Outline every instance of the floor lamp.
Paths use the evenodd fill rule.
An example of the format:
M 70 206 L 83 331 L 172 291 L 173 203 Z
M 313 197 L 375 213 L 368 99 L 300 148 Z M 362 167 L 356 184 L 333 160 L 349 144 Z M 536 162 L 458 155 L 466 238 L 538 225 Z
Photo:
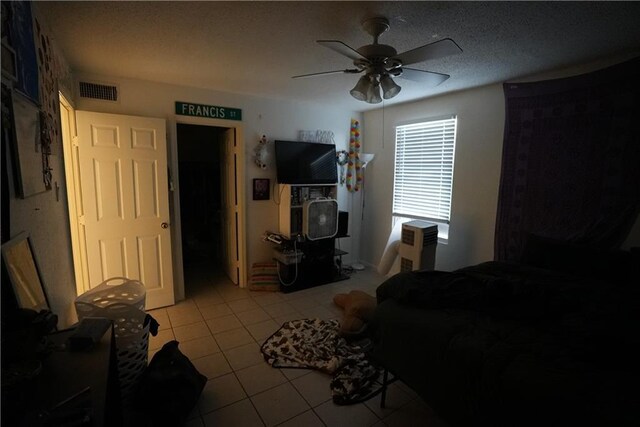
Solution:
M 361 220 L 364 220 L 365 194 L 365 173 L 366 167 L 374 158 L 376 154 L 368 153 L 363 153 L 359 155 L 361 163 L 362 175 L 362 203 Z
M 361 220 L 363 223 L 364 219 L 365 197 L 365 173 L 366 167 L 374 158 L 376 154 L 368 153 L 360 153 L 359 158 L 361 163 L 362 175 L 362 199 Z M 364 270 L 365 266 L 360 263 L 354 263 L 351 267 L 355 270 Z

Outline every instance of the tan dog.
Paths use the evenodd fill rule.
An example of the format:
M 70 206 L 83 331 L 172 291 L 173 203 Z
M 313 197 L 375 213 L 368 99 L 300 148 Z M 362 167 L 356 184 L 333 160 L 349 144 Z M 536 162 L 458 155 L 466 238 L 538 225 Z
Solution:
M 376 298 L 360 290 L 354 290 L 347 294 L 338 294 L 334 296 L 333 300 L 335 304 L 344 310 L 344 316 L 341 324 L 340 333 L 343 335 L 357 335 L 363 332 L 366 328 L 368 322 L 372 319 L 376 304 Z

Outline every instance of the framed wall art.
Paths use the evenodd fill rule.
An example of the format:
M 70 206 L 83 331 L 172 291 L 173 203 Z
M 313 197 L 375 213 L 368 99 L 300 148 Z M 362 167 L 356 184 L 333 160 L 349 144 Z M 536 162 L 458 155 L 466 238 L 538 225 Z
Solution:
M 253 200 L 270 200 L 270 179 L 263 179 L 257 178 L 259 179 L 253 179 Z

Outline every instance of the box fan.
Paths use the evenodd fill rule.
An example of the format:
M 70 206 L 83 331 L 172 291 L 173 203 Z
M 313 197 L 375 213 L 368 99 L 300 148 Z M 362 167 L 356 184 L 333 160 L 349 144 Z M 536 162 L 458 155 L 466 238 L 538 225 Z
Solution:
M 338 228 L 338 204 L 335 199 L 318 198 L 317 199 L 305 201 L 303 205 L 303 232 L 306 238 L 310 240 L 317 240 L 332 237 L 336 235 Z

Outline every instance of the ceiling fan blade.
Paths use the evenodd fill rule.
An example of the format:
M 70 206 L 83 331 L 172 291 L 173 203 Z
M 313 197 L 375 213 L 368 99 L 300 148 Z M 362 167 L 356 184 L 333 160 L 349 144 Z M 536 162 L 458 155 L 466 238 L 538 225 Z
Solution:
M 455 54 L 461 53 L 462 49 L 450 38 L 446 38 L 399 54 L 392 58 L 399 60 L 403 65 L 407 65 L 422 62 L 426 60 L 436 59 Z
M 403 67 L 402 69 L 402 73 L 399 77 L 409 80 L 425 84 L 431 86 L 436 86 L 447 80 L 450 76 L 450 75 L 427 71 Z
M 366 60 L 366 58 L 357 51 L 344 43 L 340 41 L 334 40 L 319 40 L 316 42 L 343 55 L 353 60 L 362 59 Z
M 364 70 L 354 69 L 343 69 L 345 70 L 340 70 L 321 72 L 306 74 L 293 76 L 291 77 L 295 79 L 300 78 L 306 78 L 327 75 L 343 73 L 352 74 L 356 74 L 361 72 Z

